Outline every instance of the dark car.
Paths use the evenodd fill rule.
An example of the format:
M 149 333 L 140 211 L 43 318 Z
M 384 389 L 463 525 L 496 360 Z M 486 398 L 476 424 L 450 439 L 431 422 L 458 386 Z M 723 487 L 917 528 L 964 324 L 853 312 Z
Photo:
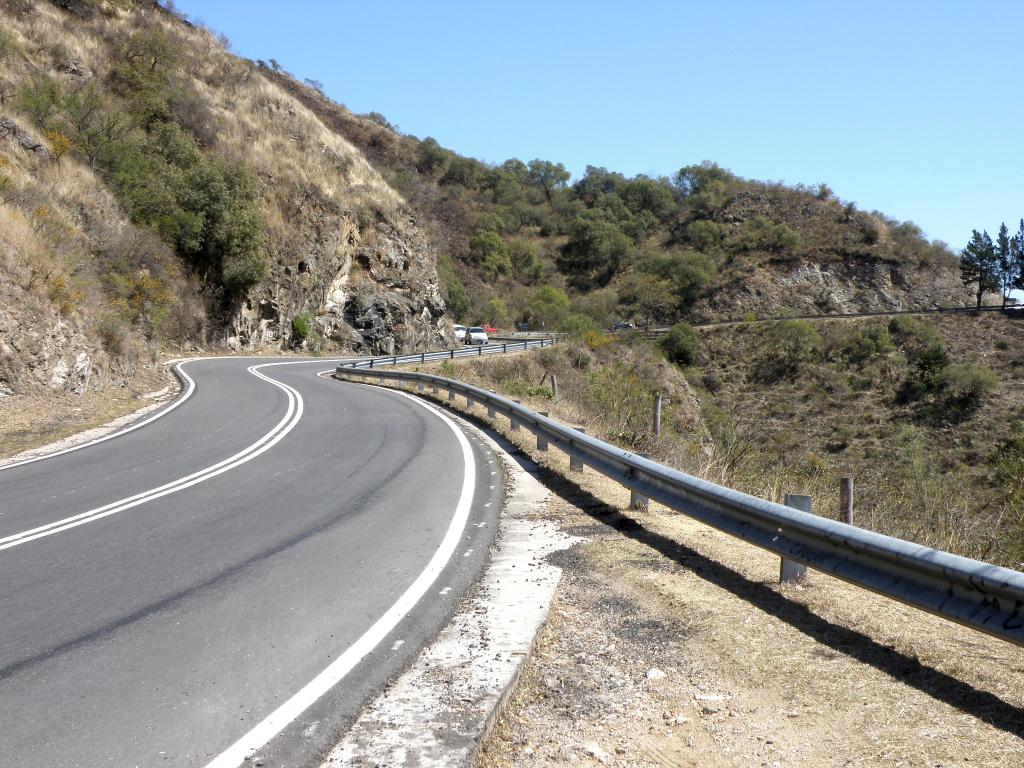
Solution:
M 613 323 L 611 330 L 616 331 L 622 330 L 626 330 L 634 328 L 634 324 L 632 322 L 624 321 L 619 320 Z
M 516 330 L 520 332 L 529 332 L 529 323 L 524 321 L 516 323 Z

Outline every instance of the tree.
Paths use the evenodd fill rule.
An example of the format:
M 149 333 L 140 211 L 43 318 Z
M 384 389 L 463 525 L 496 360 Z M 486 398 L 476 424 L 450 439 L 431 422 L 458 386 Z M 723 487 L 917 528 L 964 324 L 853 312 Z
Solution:
M 488 321 L 500 328 L 511 326 L 511 314 L 507 303 L 504 298 L 494 297 L 489 300 L 485 308 L 485 315 Z
M 556 260 L 559 270 L 566 274 L 571 285 L 583 289 L 607 285 L 625 261 L 631 256 L 633 248 L 632 240 L 613 223 L 601 220 L 579 219 L 573 226 L 568 240 Z
M 570 306 L 570 301 L 565 292 L 555 287 L 548 285 L 539 288 L 529 302 L 527 311 L 531 323 L 543 328 L 554 327 L 568 313 Z
M 976 307 L 981 308 L 982 298 L 985 291 L 998 289 L 999 285 L 998 274 L 998 259 L 995 251 L 995 247 L 987 231 L 979 234 L 977 230 L 972 230 L 972 237 L 968 244 L 962 251 L 960 255 L 961 261 L 960 266 L 961 278 L 966 287 L 976 286 Z
M 1010 291 L 1014 288 L 1019 279 L 1015 261 L 1012 257 L 1009 233 L 1005 223 L 1001 223 L 995 243 L 995 254 L 997 262 L 998 281 L 1002 296 L 1002 305 L 1005 309 Z
M 416 168 L 425 175 L 433 175 L 444 167 L 450 155 L 433 137 L 426 137 L 418 146 L 416 152 Z
M 622 303 L 636 308 L 644 318 L 644 328 L 649 329 L 651 320 L 665 318 L 677 304 L 678 300 L 671 282 L 644 272 L 633 272 L 624 279 L 619 287 L 619 296 Z
M 668 334 L 661 339 L 660 345 L 667 358 L 674 363 L 685 366 L 693 364 L 696 360 L 697 340 L 696 332 L 692 326 L 681 322 L 674 326 Z
M 1024 289 L 1024 219 L 1021 219 L 1018 231 L 1010 240 L 1010 259 L 1013 265 L 1015 279 L 1011 287 L 1015 289 Z
M 547 161 L 536 159 L 529 162 L 526 179 L 529 183 L 539 187 L 544 191 L 546 197 L 550 202 L 553 190 L 565 186 L 571 176 L 562 163 L 554 163 Z
M 495 231 L 480 231 L 470 239 L 470 252 L 472 257 L 482 270 L 490 274 L 492 278 L 500 274 L 508 274 L 512 272 L 512 263 L 509 256 L 508 248 L 500 236 Z

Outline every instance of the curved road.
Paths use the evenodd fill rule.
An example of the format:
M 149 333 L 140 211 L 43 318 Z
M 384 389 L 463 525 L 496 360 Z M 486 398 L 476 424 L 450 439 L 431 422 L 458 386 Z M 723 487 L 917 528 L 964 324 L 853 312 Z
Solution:
M 0 470 L 0 763 L 15 766 L 236 766 L 255 751 L 266 765 L 311 766 L 387 681 L 395 676 L 444 623 L 486 559 L 502 497 L 500 466 L 482 444 L 433 407 L 400 393 L 317 377 L 332 361 L 220 358 L 182 363 L 191 393 L 145 425 L 88 447 Z

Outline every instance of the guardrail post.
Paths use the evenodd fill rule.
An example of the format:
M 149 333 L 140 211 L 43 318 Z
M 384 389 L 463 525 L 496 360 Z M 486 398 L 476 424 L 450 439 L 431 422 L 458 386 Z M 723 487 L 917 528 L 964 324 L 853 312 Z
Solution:
M 471 410 L 474 406 L 475 405 L 475 401 L 471 395 L 467 395 L 466 397 L 467 403 L 467 409 Z
M 629 508 L 632 510 L 647 511 L 649 508 L 649 498 L 646 496 L 630 488 L 630 497 Z M 639 456 L 648 459 L 652 456 L 648 453 L 640 453 Z
M 455 350 L 453 349 L 454 350 L 450 350 L 450 359 L 452 359 L 453 361 L 455 354 Z
M 524 341 L 522 342 L 523 346 L 523 350 L 526 350 L 528 347 L 529 342 L 528 341 Z
M 425 363 L 425 353 L 423 353 L 421 352 L 420 358 L 420 362 L 423 363 Z
M 782 557 L 780 561 L 780 583 L 789 583 L 803 579 L 807 572 L 807 566 Z M 784 504 L 789 507 L 810 513 L 812 506 L 812 497 L 807 495 L 786 494 Z
M 662 405 L 662 395 L 659 393 L 655 393 L 653 400 L 653 432 L 655 439 L 660 438 Z
M 392 361 L 392 365 L 395 366 L 397 365 L 397 356 L 393 356 Z
M 584 466 L 582 458 L 578 457 L 574 453 L 570 453 L 570 471 L 579 473 L 583 472 Z M 573 428 L 585 434 L 586 430 L 583 426 L 578 426 Z
M 557 377 L 554 373 L 551 376 L 551 381 L 552 399 L 556 399 L 558 395 L 558 388 Z
M 503 353 L 507 353 L 507 343 L 503 343 L 502 346 L 502 351 Z
M 451 401 L 455 401 L 456 399 L 456 393 L 454 389 L 450 387 L 449 386 L 448 393 L 448 400 Z
M 383 376 L 379 376 L 378 383 L 378 385 L 383 386 L 385 382 L 385 380 Z
M 488 417 L 493 419 L 496 418 L 496 412 L 495 408 L 493 404 L 489 402 L 487 406 L 487 413 Z M 490 394 L 495 394 L 494 390 L 489 390 Z
M 548 439 L 538 431 L 536 438 L 536 446 L 538 451 L 548 451 Z M 550 413 L 541 411 L 539 415 L 547 417 Z
M 420 394 L 424 392 L 424 386 L 423 382 L 419 381 L 421 382 L 417 382 L 417 390 Z
M 851 525 L 854 525 L 853 495 L 853 482 L 852 478 L 841 478 L 840 483 L 840 513 L 844 522 Z
M 368 367 L 372 369 L 374 364 L 374 359 L 371 357 L 369 360 L 369 365 Z
M 520 426 L 519 422 L 514 413 L 510 417 L 510 431 L 518 431 Z M 514 403 L 521 404 L 521 400 L 514 400 Z
M 432 386 L 432 393 L 435 397 L 440 395 L 439 394 L 439 387 L 437 383 L 433 383 Z

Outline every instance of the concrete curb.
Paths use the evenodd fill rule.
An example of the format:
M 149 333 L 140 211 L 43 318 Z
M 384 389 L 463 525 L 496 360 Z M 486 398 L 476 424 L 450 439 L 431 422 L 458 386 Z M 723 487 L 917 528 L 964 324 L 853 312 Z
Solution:
M 322 763 L 322 768 L 346 768 L 399 765 L 420 767 L 471 766 L 482 741 L 513 691 L 546 617 L 561 576 L 561 569 L 545 561 L 548 554 L 567 548 L 579 540 L 561 533 L 553 522 L 534 519 L 547 506 L 548 492 L 531 473 L 532 461 L 511 455 L 495 438 L 468 424 L 487 441 L 505 465 L 508 491 L 490 561 L 481 579 L 465 599 L 453 619 L 401 677 L 363 711 L 351 729 Z

